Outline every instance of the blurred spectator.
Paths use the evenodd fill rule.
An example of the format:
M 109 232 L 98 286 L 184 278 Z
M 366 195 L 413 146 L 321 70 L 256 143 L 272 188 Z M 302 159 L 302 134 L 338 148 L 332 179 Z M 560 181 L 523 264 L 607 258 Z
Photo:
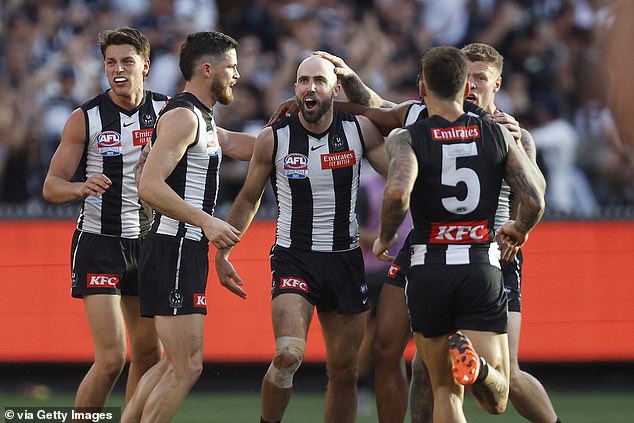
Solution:
M 238 108 L 216 111 L 219 125 L 256 132 L 281 101 L 291 97 L 297 63 L 316 49 L 324 49 L 343 57 L 378 94 L 398 102 L 417 98 L 415 85 L 421 54 L 432 45 L 453 44 L 459 47 L 471 41 L 489 42 L 505 56 L 504 89 L 497 95 L 499 108 L 516 116 L 523 125 L 531 115 L 540 117 L 535 127 L 543 150 L 540 154 L 553 181 L 548 191 L 559 192 L 549 203 L 554 212 L 568 216 L 599 217 L 594 197 L 600 207 L 634 205 L 632 144 L 634 135 L 627 113 L 634 86 L 624 69 L 631 69 L 632 55 L 624 52 L 632 38 L 631 0 L 372 0 L 248 0 L 236 2 L 205 0 L 13 0 L 0 3 L 0 69 L 3 103 L 0 107 L 0 125 L 4 130 L 0 136 L 0 201 L 39 201 L 40 176 L 57 141 L 60 117 L 75 105 L 74 98 L 89 98 L 107 86 L 101 71 L 103 64 L 96 42 L 97 32 L 123 24 L 137 26 L 147 34 L 152 44 L 152 69 L 147 82 L 148 88 L 167 93 L 177 92 L 182 83 L 178 66 L 179 47 L 186 33 L 202 30 L 221 30 L 239 39 L 239 70 L 242 77 L 235 89 Z M 221 200 L 228 203 L 244 177 L 244 166 L 226 166 L 222 182 L 226 187 Z

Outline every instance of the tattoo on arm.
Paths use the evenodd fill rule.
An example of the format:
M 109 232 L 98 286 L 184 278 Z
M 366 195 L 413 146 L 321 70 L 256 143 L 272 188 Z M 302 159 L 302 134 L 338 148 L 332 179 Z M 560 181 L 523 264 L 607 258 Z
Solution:
M 408 130 L 400 129 L 389 136 L 387 144 L 389 163 L 389 167 L 381 214 L 381 232 L 380 237 L 385 240 L 389 240 L 393 238 L 403 220 L 409 205 L 409 198 L 417 173 L 417 161 L 411 146 L 411 137 Z
M 341 80 L 341 84 L 347 97 L 350 102 L 359 104 L 364 106 L 377 108 L 379 107 L 386 108 L 393 107 L 395 104 L 389 101 L 383 99 L 375 92 L 362 82 L 363 81 L 356 75 Z
M 531 134 L 525 129 L 521 128 L 521 137 L 520 141 L 524 150 L 531 161 L 531 162 L 536 163 L 536 149 L 534 141 Z
M 539 222 L 544 210 L 544 199 L 543 184 L 539 182 L 543 178 L 536 166 L 530 164 L 524 155 L 517 146 L 513 145 L 510 149 L 507 164 L 505 178 L 518 198 L 519 204 L 515 221 L 516 228 L 520 231 L 527 233 Z

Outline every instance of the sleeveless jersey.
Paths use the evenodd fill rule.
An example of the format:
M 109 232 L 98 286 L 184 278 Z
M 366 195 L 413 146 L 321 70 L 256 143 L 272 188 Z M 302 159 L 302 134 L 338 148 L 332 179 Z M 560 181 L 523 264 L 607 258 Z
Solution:
M 104 235 L 134 239 L 139 237 L 148 231 L 150 223 L 142 209 L 138 196 L 134 172 L 134 167 L 140 156 L 142 148 L 150 141 L 157 115 L 168 97 L 162 94 L 145 91 L 143 101 L 136 109 L 129 111 L 122 108 L 113 103 L 106 91 L 80 106 L 84 114 L 86 130 L 86 145 L 82 162 L 85 166 L 85 178 L 102 173 L 112 181 L 112 185 L 100 196 L 88 196 L 83 200 L 77 226 L 78 230 Z
M 504 182 L 503 180 L 498 201 L 498 206 L 495 215 L 495 229 L 499 228 L 504 223 L 510 219 L 510 202 L 512 197 L 512 193 L 510 187 L 505 180 Z M 405 121 L 403 126 L 407 126 L 428 117 L 428 113 L 427 106 L 421 100 L 420 102 L 414 103 L 409 107 L 406 116 Z M 475 117 L 483 117 L 487 112 L 483 109 L 469 101 L 465 101 L 464 104 L 467 115 Z
M 222 158 L 222 152 L 212 111 L 192 94 L 184 91 L 170 99 L 160 114 L 158 120 L 168 111 L 177 108 L 186 108 L 194 112 L 198 121 L 198 128 L 196 138 L 192 144 L 188 146 L 183 156 L 166 180 L 167 184 L 182 198 L 191 205 L 213 216 L 218 191 L 219 177 L 219 171 Z M 196 226 L 177 220 L 155 211 L 151 232 L 155 233 L 180 237 L 207 244 L 208 240 L 204 235 L 202 229 Z M 156 139 L 156 133 L 152 138 L 152 144 Z
M 410 208 L 414 225 L 412 240 L 413 247 L 412 266 L 419 264 L 454 264 L 487 263 L 499 266 L 499 251 L 494 240 L 494 216 L 504 174 L 508 149 L 499 125 L 465 114 L 453 123 L 439 116 L 433 116 L 406 127 L 411 136 L 413 149 L 417 158 L 419 171 L 410 199 Z
M 271 176 L 271 181 L 278 205 L 276 244 L 282 247 L 316 251 L 343 251 L 359 247 L 357 218 L 355 212 L 359 182 L 361 158 L 365 156 L 365 146 L 358 121 L 354 115 L 335 110 L 331 127 L 323 134 L 313 134 L 302 126 L 297 114 L 273 126 L 274 140 L 274 171 Z

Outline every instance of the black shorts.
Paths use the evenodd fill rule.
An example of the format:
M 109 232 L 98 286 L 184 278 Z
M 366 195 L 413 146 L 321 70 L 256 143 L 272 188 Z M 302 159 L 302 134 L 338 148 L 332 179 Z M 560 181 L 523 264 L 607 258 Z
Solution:
M 138 272 L 138 260 L 141 248 L 142 239 L 130 239 L 100 235 L 82 231 L 75 230 L 72 240 L 71 251 L 71 278 L 72 282 L 71 295 L 77 299 L 87 295 L 96 294 L 104 294 L 138 296 L 139 289 Z
M 407 239 L 399 251 L 394 261 L 388 271 L 385 279 L 385 283 L 404 289 L 406 284 L 406 278 L 409 270 L 411 259 L 411 248 Z
M 437 337 L 459 329 L 464 329 L 502 333 L 507 332 L 507 299 L 502 280 L 502 274 L 500 268 L 487 264 L 449 265 L 428 264 L 415 266 L 410 269 L 406 288 L 412 331 L 421 333 L 426 337 Z
M 522 269 L 523 259 L 521 250 L 519 250 L 514 260 L 506 266 L 502 268 L 504 284 L 505 289 L 508 299 L 508 311 L 517 312 L 521 312 L 521 291 Z
M 286 248 L 274 245 L 271 250 L 270 261 L 273 278 L 272 291 L 272 297 L 287 293 L 291 293 L 301 295 L 317 308 L 317 312 L 336 311 L 341 314 L 352 314 L 364 312 L 368 309 L 367 285 L 364 280 L 364 262 L 360 248 L 348 251 L 336 252 L 316 252 Z
M 149 234 L 145 239 L 140 259 L 139 271 L 140 277 L 140 298 L 141 316 L 148 317 L 163 315 L 207 314 L 205 292 L 209 266 L 208 261 L 208 246 L 188 239 L 158 234 Z

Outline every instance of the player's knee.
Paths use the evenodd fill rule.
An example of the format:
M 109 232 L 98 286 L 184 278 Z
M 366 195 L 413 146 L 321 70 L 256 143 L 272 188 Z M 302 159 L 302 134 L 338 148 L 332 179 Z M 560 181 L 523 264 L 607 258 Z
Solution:
M 356 385 L 358 380 L 358 364 L 352 360 L 347 361 L 334 361 L 328 362 L 327 371 L 328 378 L 330 383 L 338 386 L 343 385 Z
M 293 387 L 293 379 L 294 375 L 301 365 L 305 351 L 306 343 L 302 338 L 284 336 L 276 339 L 276 351 L 275 356 L 264 378 L 279 388 L 285 389 Z
M 125 354 L 121 353 L 117 351 L 109 351 L 108 353 L 96 356 L 95 363 L 96 366 L 99 366 L 106 375 L 111 378 L 117 378 L 122 372 L 126 362 Z
M 481 404 L 482 407 L 490 414 L 494 415 L 498 415 L 504 413 L 506 409 L 508 400 L 504 399 L 505 400 L 499 400 L 498 402 L 489 404 Z
M 140 369 L 144 369 L 146 370 L 150 368 L 160 361 L 162 357 L 162 350 L 160 346 L 157 348 L 150 348 L 139 351 L 131 354 L 131 366 L 135 366 Z
M 399 364 L 403 351 L 401 351 L 395 343 L 387 342 L 376 335 L 372 340 L 371 349 L 372 357 L 377 366 L 389 364 Z

